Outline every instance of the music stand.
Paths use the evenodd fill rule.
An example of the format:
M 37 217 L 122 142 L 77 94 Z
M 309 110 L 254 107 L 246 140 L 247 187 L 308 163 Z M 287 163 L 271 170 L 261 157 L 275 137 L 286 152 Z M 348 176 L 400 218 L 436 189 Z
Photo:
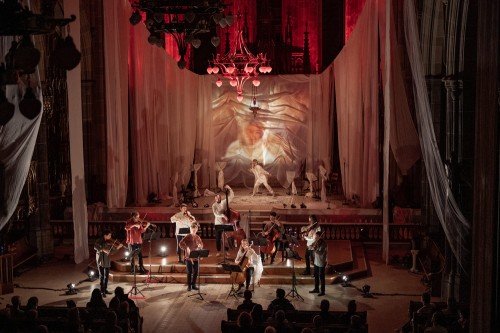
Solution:
M 292 280 L 292 289 L 286 296 L 286 297 L 290 296 L 292 298 L 296 298 L 302 301 L 304 301 L 304 299 L 300 295 L 297 290 L 296 273 L 295 274 L 294 264 L 295 260 L 302 260 L 302 259 L 297 252 L 290 248 L 287 248 L 286 250 L 288 258 L 292 260 L 292 273 L 293 271 Z
M 222 230 L 222 237 L 223 257 L 224 258 L 222 262 L 221 262 L 218 264 L 225 263 L 227 259 L 226 256 L 226 245 L 224 240 L 226 237 L 226 231 L 234 231 L 234 226 L 230 224 L 222 224 L 218 225 L 215 225 L 215 229 L 216 233 Z
M 200 262 L 200 258 L 204 258 L 208 257 L 209 253 L 209 250 L 205 249 L 200 249 L 202 250 L 195 250 L 190 252 L 189 258 L 195 259 L 195 257 L 198 261 L 198 289 L 197 293 L 187 296 L 190 297 L 195 296 L 199 296 L 201 300 L 205 300 L 204 299 L 202 295 L 207 295 L 203 293 L 201 293 L 201 275 Z
M 235 288 L 234 281 L 233 277 L 231 276 L 232 272 L 242 272 L 242 270 L 240 266 L 236 264 L 230 264 L 222 263 L 222 267 L 223 267 L 225 271 L 229 272 L 230 276 L 231 284 L 231 289 L 226 298 L 226 300 L 227 300 L 229 296 L 234 296 L 237 300 L 238 298 L 238 289 Z
M 152 230 L 143 234 L 142 233 L 143 240 L 149 242 L 149 270 L 147 276 L 147 278 L 142 281 L 142 283 L 146 283 L 146 286 L 149 286 L 149 283 L 153 282 L 157 282 L 158 284 L 162 280 L 152 276 L 151 277 L 152 265 L 151 259 L 152 257 L 152 240 L 157 240 L 160 234 L 156 232 L 156 228 L 155 230 L 151 229 Z
M 249 244 L 257 245 L 258 247 L 258 252 L 259 258 L 261 255 L 260 246 L 267 246 L 268 244 L 268 242 L 266 238 L 260 237 L 252 237 L 250 238 L 249 239 Z
M 145 297 L 143 293 L 137 288 L 136 270 L 136 266 L 134 262 L 133 269 L 133 276 L 134 276 L 132 288 L 131 289 L 127 294 L 130 294 L 129 298 L 134 299 L 144 299 Z M 130 254 L 131 258 L 135 257 L 141 250 L 142 249 L 138 248 Z M 140 296 L 137 295 L 141 294 L 140 295 Z

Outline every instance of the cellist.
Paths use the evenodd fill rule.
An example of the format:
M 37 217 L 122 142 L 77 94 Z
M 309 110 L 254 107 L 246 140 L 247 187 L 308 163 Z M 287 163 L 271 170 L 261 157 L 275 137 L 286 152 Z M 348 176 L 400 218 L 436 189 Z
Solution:
M 263 250 L 261 248 L 261 257 L 263 264 L 265 261 L 265 254 L 271 254 L 271 264 L 273 264 L 278 249 L 282 243 L 282 236 L 285 231 L 285 227 L 277 217 L 277 212 L 271 212 L 269 217 L 270 221 L 266 223 L 262 232 L 263 237 L 267 238 L 268 242 L 267 249 L 274 248 L 274 252 Z
M 237 264 L 245 267 L 241 267 L 244 272 L 246 278 L 245 280 L 246 284 L 245 285 L 247 291 L 250 284 L 251 278 L 254 272 L 254 267 L 257 265 L 258 257 L 256 253 L 250 246 L 248 239 L 244 239 L 241 241 L 241 245 L 236 257 L 235 262 Z M 240 283 L 239 285 L 238 292 L 243 287 L 243 283 Z

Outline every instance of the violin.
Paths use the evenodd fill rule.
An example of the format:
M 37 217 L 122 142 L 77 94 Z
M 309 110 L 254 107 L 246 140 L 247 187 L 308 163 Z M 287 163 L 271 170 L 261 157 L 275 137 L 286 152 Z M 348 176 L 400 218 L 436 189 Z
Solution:
M 325 231 L 323 231 L 323 232 L 320 236 L 311 246 L 311 248 L 315 251 L 317 250 L 319 245 L 320 245 L 323 240 L 323 237 L 325 233 Z
M 110 238 L 112 239 L 110 239 L 106 240 L 106 244 L 110 247 L 108 251 L 112 251 L 114 247 L 115 248 L 119 248 L 123 246 L 123 245 L 119 240 Z
M 299 233 L 300 235 L 309 233 L 312 230 L 317 226 L 318 222 L 314 222 L 312 225 L 301 228 L 304 229 Z

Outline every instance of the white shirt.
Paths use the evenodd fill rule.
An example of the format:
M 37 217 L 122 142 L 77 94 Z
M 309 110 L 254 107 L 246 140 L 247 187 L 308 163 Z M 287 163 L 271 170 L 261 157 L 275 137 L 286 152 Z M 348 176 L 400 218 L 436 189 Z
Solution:
M 311 248 L 309 248 L 315 241 L 315 236 L 314 238 L 315 233 L 319 231 L 321 232 L 321 228 L 318 223 L 318 225 L 317 228 L 310 230 L 306 235 L 305 233 L 304 239 L 306 240 L 306 244 L 309 250 Z
M 257 164 L 256 166 L 251 168 L 250 170 L 251 170 L 255 177 L 255 182 L 264 183 L 262 182 L 267 182 L 267 176 L 271 175 L 270 174 L 270 173 L 266 171 L 263 167 Z
M 192 214 L 188 211 L 187 211 L 185 216 L 181 211 L 177 213 L 171 217 L 171 221 L 172 223 L 176 223 L 176 228 L 175 235 L 185 235 L 189 234 L 189 230 L 187 233 L 179 233 L 179 229 L 182 228 L 190 228 L 192 223 L 197 221 L 196 220 Z
M 223 218 L 228 216 L 226 216 L 227 210 L 227 203 L 226 199 L 222 199 L 220 203 L 215 202 L 212 206 L 212 208 L 215 218 L 215 225 L 219 225 L 227 223 L 227 220 Z M 232 202 L 232 201 L 234 197 L 234 193 L 232 189 L 228 186 L 229 193 L 228 195 L 228 199 L 229 203 Z
M 235 263 L 239 264 L 241 260 L 245 257 L 249 258 L 248 265 L 248 267 L 255 267 L 253 266 L 257 263 L 255 261 L 258 257 L 253 249 L 250 247 L 249 246 L 247 250 L 245 250 L 240 246 L 237 256 L 235 260 Z

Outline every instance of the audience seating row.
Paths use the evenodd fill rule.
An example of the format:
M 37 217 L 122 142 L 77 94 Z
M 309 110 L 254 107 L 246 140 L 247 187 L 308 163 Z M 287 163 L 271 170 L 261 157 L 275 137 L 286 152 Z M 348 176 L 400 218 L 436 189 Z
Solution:
M 331 333 L 346 333 L 349 329 L 349 325 L 335 324 L 328 324 L 326 325 L 321 325 L 322 329 L 329 331 Z M 237 322 L 233 321 L 229 321 L 221 320 L 221 333 L 234 333 L 239 331 L 238 327 Z M 303 329 L 307 327 L 313 329 L 314 325 L 311 323 L 290 323 L 296 333 L 301 333 Z M 263 333 L 266 327 L 271 325 L 262 323 L 252 327 L 252 333 Z M 368 325 L 365 325 L 364 333 L 368 333 Z
M 291 318 L 289 319 L 290 322 L 299 323 L 312 323 L 313 318 L 317 315 L 320 315 L 321 311 L 301 310 L 295 311 L 286 311 L 286 318 Z M 328 322 L 332 324 L 339 321 L 342 315 L 346 313 L 345 311 L 329 311 L 330 319 Z M 227 321 L 236 321 L 239 315 L 242 311 L 241 310 L 231 309 L 227 308 Z M 355 313 L 360 317 L 363 324 L 367 324 L 367 311 L 361 311 Z M 264 318 L 272 317 L 272 311 L 264 310 L 263 313 Z M 290 320 L 292 318 L 294 320 Z

